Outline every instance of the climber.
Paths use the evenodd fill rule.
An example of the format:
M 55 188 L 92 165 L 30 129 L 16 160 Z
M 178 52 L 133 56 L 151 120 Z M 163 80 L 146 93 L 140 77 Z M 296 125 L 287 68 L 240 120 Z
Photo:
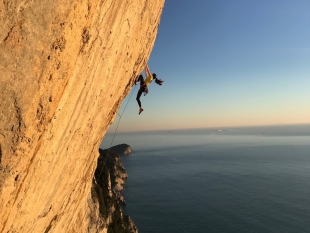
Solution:
M 136 100 L 137 100 L 139 107 L 139 113 L 140 115 L 143 110 L 143 107 L 142 109 L 140 98 L 143 92 L 144 92 L 144 97 L 148 92 L 148 85 L 153 81 L 151 80 L 155 79 L 155 81 L 158 85 L 162 85 L 162 84 L 164 81 L 157 78 L 155 73 L 151 74 L 151 73 L 147 64 L 145 68 L 145 74 L 146 78 L 144 81 L 143 75 L 139 75 L 136 79 L 135 81 L 135 85 L 137 85 L 139 81 L 140 83 L 140 88 L 137 94 Z

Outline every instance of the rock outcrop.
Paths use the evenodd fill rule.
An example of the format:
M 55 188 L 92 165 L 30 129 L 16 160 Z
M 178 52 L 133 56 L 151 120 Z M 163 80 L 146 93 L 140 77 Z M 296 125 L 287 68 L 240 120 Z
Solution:
M 98 165 L 95 174 L 92 189 L 92 199 L 95 205 L 98 209 L 101 217 L 101 221 L 97 223 L 92 223 L 95 229 L 106 228 L 108 229 L 108 232 L 112 232 L 116 233 L 119 232 L 136 233 L 138 232 L 137 228 L 134 223 L 130 217 L 123 214 L 121 207 L 122 204 L 126 204 L 124 198 L 121 194 L 123 190 L 123 185 L 128 177 L 124 167 L 123 166 L 119 154 L 115 153 L 109 149 L 105 150 L 99 149 L 100 155 L 98 159 Z
M 47 233 L 58 232 L 107 232 L 108 228 L 101 217 L 98 207 L 92 198 L 91 188 L 98 157 L 98 148 L 122 101 L 130 90 L 135 76 L 141 72 L 153 48 L 164 3 L 164 0 L 149 1 L 145 0 L 99 0 L 85 1 L 35 0 L 31 1 L 19 0 L 5 0 L 0 2 L 0 131 L 0 232 L 42 232 Z
M 132 151 L 131 147 L 127 144 L 123 144 L 125 143 L 114 146 L 111 147 L 110 150 L 120 155 L 127 155 L 131 153 Z

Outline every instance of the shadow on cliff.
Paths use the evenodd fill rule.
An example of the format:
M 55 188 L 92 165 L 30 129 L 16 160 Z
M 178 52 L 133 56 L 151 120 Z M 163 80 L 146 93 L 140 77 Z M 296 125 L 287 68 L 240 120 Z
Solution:
M 108 155 L 108 150 L 99 149 L 100 155 L 98 159 L 97 167 L 95 171 L 95 179 L 93 180 L 92 197 L 94 199 L 98 198 L 99 204 L 99 211 L 101 216 L 105 221 L 109 220 L 108 233 L 125 233 L 138 232 L 136 227 L 130 217 L 122 213 L 121 205 L 121 201 L 116 192 L 112 189 L 116 184 L 116 179 L 119 178 L 119 174 L 126 174 L 125 170 L 120 160 L 119 155 L 111 151 L 110 151 Z

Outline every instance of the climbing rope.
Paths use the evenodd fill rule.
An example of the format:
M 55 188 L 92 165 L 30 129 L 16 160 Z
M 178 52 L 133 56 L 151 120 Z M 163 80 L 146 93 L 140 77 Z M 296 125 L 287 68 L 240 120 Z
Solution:
M 118 129 L 120 121 L 125 110 L 126 109 L 129 102 L 133 93 L 135 92 L 133 91 L 132 91 L 130 96 L 125 106 L 125 107 L 122 112 L 121 114 L 121 116 L 118 112 L 119 118 L 116 129 L 115 130 L 110 146 L 106 157 L 101 170 L 98 177 L 98 181 L 100 179 L 103 169 L 103 168 L 105 165 L 107 159 L 109 155 L 112 145 L 114 141 L 114 139 Z M 134 86 L 133 90 L 134 90 L 136 86 Z
M 118 113 L 119 117 L 119 118 L 116 129 L 115 130 L 110 146 L 109 150 L 108 151 L 107 155 L 105 159 L 102 167 L 98 177 L 97 179 L 99 180 L 102 174 L 103 170 L 104 167 L 108 157 L 109 157 L 109 155 L 112 145 L 114 141 L 115 136 L 117 132 L 119 125 L 121 119 L 123 114 L 126 109 L 129 102 L 131 98 L 133 93 L 134 93 L 134 88 L 135 90 L 136 85 L 135 85 L 131 92 L 131 93 L 127 102 L 124 109 L 123 110 L 121 114 Z M 83 223 L 83 221 L 86 215 L 86 213 L 85 213 L 82 219 L 81 223 Z M 78 233 L 79 233 L 82 228 L 83 227 L 80 227 Z M 97 182 L 95 178 L 94 176 L 95 182 L 97 185 Z

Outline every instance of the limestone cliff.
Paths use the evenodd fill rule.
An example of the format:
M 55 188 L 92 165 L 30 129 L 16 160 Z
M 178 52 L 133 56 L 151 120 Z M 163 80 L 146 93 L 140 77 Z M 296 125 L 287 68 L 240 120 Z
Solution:
M 99 149 L 100 155 L 98 159 L 98 165 L 95 174 L 92 189 L 92 201 L 99 210 L 100 218 L 101 222 L 95 221 L 91 222 L 92 227 L 96 229 L 104 228 L 108 228 L 108 232 L 114 233 L 121 232 L 133 233 L 137 233 L 138 231 L 131 218 L 127 216 L 122 213 L 121 204 L 125 204 L 124 198 L 121 194 L 123 189 L 123 185 L 128 176 L 124 168 L 120 159 L 120 155 L 110 150 L 105 150 Z
M 97 227 L 97 223 L 102 221 L 98 209 L 91 199 L 91 190 L 93 177 L 97 162 L 99 145 L 108 127 L 112 122 L 121 103 L 130 90 L 135 76 L 141 72 L 145 63 L 148 59 L 154 44 L 163 7 L 165 0 L 94 0 L 90 1 L 76 0 L 2 0 L 0 4 L 0 133 L 0 232 L 107 232 L 107 227 Z

